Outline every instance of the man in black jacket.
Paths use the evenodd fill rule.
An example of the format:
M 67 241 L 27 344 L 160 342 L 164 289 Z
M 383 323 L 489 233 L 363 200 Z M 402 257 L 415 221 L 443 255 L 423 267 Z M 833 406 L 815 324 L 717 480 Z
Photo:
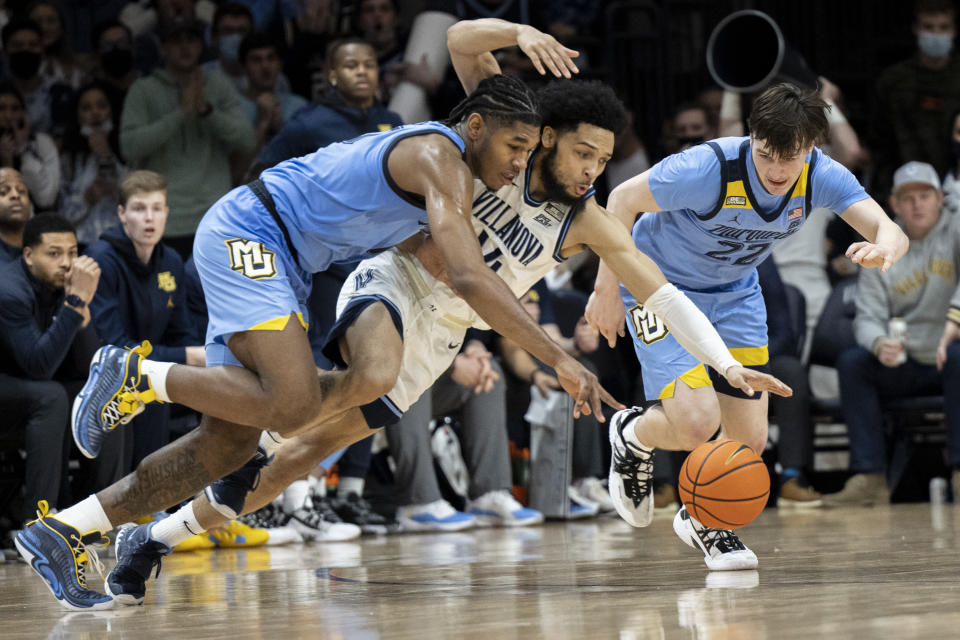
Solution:
M 22 252 L 22 242 L 24 227 L 31 214 L 31 206 L 27 188 L 19 172 L 12 168 L 0 168 L 0 264 L 18 260 Z
M 69 409 L 67 381 L 73 378 L 77 392 L 82 384 L 83 374 L 98 343 L 90 323 L 89 304 L 96 291 L 101 271 L 93 258 L 77 256 L 77 243 L 73 226 L 61 217 L 47 214 L 28 220 L 23 231 L 23 256 L 0 267 L 0 410 L 3 416 L 0 428 L 5 431 L 22 430 L 24 447 L 27 451 L 24 510 L 16 516 L 26 519 L 39 499 L 46 499 L 52 507 L 70 503 L 65 480 L 69 450 L 68 421 Z M 98 481 L 112 480 L 108 462 L 102 467 L 109 477 L 97 477 Z
M 125 177 L 120 186 L 119 224 L 106 230 L 86 251 L 103 269 L 100 284 L 91 304 L 93 323 L 99 336 L 107 343 L 133 348 L 149 339 L 156 357 L 165 361 L 204 366 L 203 336 L 195 335 L 186 307 L 183 263 L 176 251 L 161 242 L 169 210 L 166 199 L 166 179 L 153 171 L 136 171 Z M 125 471 L 132 470 L 140 460 L 169 441 L 170 404 L 156 404 L 148 408 L 133 425 L 133 436 L 125 451 Z

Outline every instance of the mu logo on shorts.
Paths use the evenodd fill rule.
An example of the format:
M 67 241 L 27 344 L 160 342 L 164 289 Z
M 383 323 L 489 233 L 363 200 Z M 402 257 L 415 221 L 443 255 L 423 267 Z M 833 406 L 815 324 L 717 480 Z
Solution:
M 260 243 L 240 238 L 235 238 L 225 242 L 229 250 L 231 269 L 235 270 L 252 279 L 267 279 L 276 275 L 275 253 L 267 249 Z
M 661 319 L 651 312 L 647 311 L 642 305 L 638 304 L 629 310 L 630 318 L 633 323 L 637 333 L 637 337 L 645 344 L 651 344 L 665 337 L 668 333 L 668 329 Z

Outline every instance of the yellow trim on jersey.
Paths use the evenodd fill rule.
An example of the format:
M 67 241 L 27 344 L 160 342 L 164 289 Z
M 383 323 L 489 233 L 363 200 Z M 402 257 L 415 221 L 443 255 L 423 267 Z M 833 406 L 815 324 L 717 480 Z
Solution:
M 723 208 L 744 209 L 755 209 L 747 196 L 743 181 L 742 180 L 728 181 L 724 201 Z
M 767 364 L 769 361 L 768 345 L 760 347 L 753 347 L 731 348 L 729 350 L 733 357 L 744 366 L 757 366 Z
M 793 192 L 792 191 L 791 198 L 805 196 L 807 192 L 807 182 L 809 170 L 809 162 L 805 162 L 802 170 Z
M 697 364 L 696 366 L 680 375 L 678 379 L 682 381 L 691 388 L 696 388 L 713 386 L 706 368 L 703 364 Z M 658 399 L 672 398 L 675 392 L 676 382 L 676 378 L 663 388 L 658 396 Z
M 290 315 L 278 317 L 265 321 L 251 327 L 246 330 L 260 330 L 281 331 L 285 329 L 289 320 Z M 308 325 L 304 320 L 301 312 L 297 312 L 296 315 L 304 330 L 308 330 Z

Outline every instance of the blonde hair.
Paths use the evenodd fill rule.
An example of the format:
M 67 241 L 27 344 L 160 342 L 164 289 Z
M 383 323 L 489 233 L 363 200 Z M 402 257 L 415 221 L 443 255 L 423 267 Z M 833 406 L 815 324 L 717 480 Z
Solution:
M 139 170 L 131 173 L 121 182 L 120 189 L 120 204 L 125 207 L 131 197 L 139 193 L 147 193 L 167 190 L 167 182 L 164 176 L 158 173 L 147 170 Z

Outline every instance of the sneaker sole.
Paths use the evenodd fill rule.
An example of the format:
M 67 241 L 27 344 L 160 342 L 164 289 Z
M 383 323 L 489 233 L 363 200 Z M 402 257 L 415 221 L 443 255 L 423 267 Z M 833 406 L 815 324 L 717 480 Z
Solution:
M 519 527 L 535 525 L 543 522 L 543 516 L 518 519 L 519 518 L 504 518 L 497 516 L 488 516 L 470 512 L 476 519 L 476 527 L 481 528 L 508 527 Z
M 673 529 L 682 542 L 699 551 L 703 554 L 706 567 L 712 571 L 733 571 L 758 569 L 758 559 L 752 551 L 737 551 L 727 555 L 726 561 L 730 563 L 725 566 L 710 558 L 700 545 L 699 538 L 680 517 L 680 511 L 678 511 L 673 523 Z
M 621 494 L 623 484 L 619 474 L 614 470 L 613 453 L 611 454 L 610 470 L 608 474 L 608 488 L 614 508 L 619 516 L 630 525 L 639 528 L 649 526 L 653 519 L 653 513 L 651 509 L 646 518 L 638 518 L 637 513 L 627 508 L 623 503 L 626 499 Z M 608 429 L 608 437 L 612 450 L 616 452 L 616 442 L 620 437 L 619 429 L 621 422 L 615 419 L 611 419 Z
M 108 581 L 104 580 L 104 586 L 105 592 L 115 600 L 118 603 L 125 606 L 138 606 L 143 605 L 144 597 L 138 598 L 129 594 L 114 594 L 110 588 Z
M 807 501 L 800 501 L 778 498 L 777 503 L 777 508 L 791 510 L 802 510 L 819 508 L 823 506 L 823 500 L 818 498 L 818 499 Z
M 401 521 L 401 531 L 414 532 L 452 532 L 466 529 L 477 526 L 476 520 L 468 520 L 460 522 L 446 523 L 435 522 L 423 523 L 412 520 Z
M 94 459 L 99 455 L 99 450 L 95 452 L 90 451 L 83 443 L 80 432 L 81 430 L 78 420 L 78 416 L 84 407 L 86 399 L 90 393 L 90 386 L 95 374 L 99 375 L 100 367 L 101 363 L 100 358 L 105 347 L 100 347 L 95 353 L 92 359 L 87 381 L 75 399 L 72 407 L 71 416 L 71 428 L 74 441 L 76 445 L 83 455 L 89 459 Z
M 63 607 L 70 611 L 82 611 L 103 610 L 112 608 L 114 605 L 113 599 L 108 601 L 88 606 L 83 606 L 75 605 L 57 593 L 49 577 L 45 575 L 35 567 L 34 560 L 40 556 L 36 555 L 26 546 L 26 542 L 21 540 L 21 534 L 17 534 L 14 539 L 15 545 L 21 556 L 35 573 L 39 576 L 55 598 Z

